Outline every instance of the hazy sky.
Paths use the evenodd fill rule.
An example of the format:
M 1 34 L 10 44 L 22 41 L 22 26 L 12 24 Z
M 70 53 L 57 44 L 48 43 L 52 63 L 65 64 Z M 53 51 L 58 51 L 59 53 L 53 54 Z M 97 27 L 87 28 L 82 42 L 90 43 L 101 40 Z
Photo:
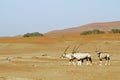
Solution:
M 0 0 L 0 36 L 4 36 L 17 35 L 26 33 L 31 32 L 36 32 L 45 33 L 49 31 L 58 29 L 62 29 L 79 26 L 82 25 L 95 22 L 103 22 L 116 21 L 120 21 L 120 0 Z

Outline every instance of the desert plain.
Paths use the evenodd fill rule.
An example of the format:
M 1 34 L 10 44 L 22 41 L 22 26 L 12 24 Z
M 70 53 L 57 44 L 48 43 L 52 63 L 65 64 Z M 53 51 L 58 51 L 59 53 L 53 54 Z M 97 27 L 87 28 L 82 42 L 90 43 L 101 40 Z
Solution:
M 42 37 L 31 37 L 27 38 L 19 37 L 1 37 L 0 40 L 0 80 L 120 80 L 120 34 L 100 34 L 98 35 L 84 35 L 70 36 L 66 36 L 54 38 L 44 36 Z M 75 65 L 68 65 L 69 60 L 65 58 L 61 58 L 61 56 L 64 52 L 65 48 L 68 46 L 70 46 L 66 53 L 71 53 L 74 47 L 74 46 L 78 46 L 80 45 L 78 52 L 88 52 L 92 55 L 92 59 L 93 61 L 92 65 L 86 65 L 85 61 L 81 66 Z M 111 60 L 111 65 L 103 65 L 105 64 L 105 60 L 103 60 L 103 63 L 100 67 L 99 62 L 99 60 L 95 52 L 96 50 L 97 49 L 98 49 L 103 52 L 107 52 L 110 54 Z M 75 62 L 76 64 L 76 59 Z

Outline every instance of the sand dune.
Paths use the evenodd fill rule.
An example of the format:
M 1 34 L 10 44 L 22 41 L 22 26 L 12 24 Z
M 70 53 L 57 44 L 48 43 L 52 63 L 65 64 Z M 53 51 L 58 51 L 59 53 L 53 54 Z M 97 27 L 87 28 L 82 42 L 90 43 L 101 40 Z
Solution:
M 120 21 L 115 21 L 117 22 L 110 22 L 98 23 L 94 23 L 81 26 L 70 28 L 62 30 L 57 30 L 51 31 L 46 33 L 45 36 L 55 37 L 59 37 L 70 36 L 80 35 L 81 32 L 90 30 L 97 29 L 104 31 L 110 31 L 112 29 L 120 29 Z

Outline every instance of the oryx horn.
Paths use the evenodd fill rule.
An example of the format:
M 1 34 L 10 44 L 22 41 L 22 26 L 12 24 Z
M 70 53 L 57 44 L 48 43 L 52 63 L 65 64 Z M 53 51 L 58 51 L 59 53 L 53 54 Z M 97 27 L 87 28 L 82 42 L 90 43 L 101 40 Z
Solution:
M 65 53 L 70 46 L 69 46 L 65 49 L 64 54 L 67 54 Z

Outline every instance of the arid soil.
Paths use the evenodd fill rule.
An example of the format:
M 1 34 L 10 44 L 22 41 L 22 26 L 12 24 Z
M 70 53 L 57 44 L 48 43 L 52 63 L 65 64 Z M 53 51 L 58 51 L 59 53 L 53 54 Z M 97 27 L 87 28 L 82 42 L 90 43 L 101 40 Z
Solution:
M 17 38 L 13 37 L 9 38 L 0 38 L 0 80 L 120 80 L 120 34 L 101 34 L 103 35 L 98 35 L 80 36 L 64 37 L 56 38 L 42 37 L 22 38 Z M 66 47 L 70 45 L 70 47 L 66 53 L 68 53 L 72 51 L 74 47 L 74 46 L 78 46 L 80 45 L 78 52 L 88 52 L 92 55 L 93 63 L 92 65 L 86 65 L 86 62 L 81 65 L 82 66 L 74 65 L 68 65 L 68 59 L 64 59 L 60 57 L 63 53 Z M 103 52 L 107 52 L 110 54 L 111 58 L 111 65 L 106 66 L 105 64 L 105 60 L 103 60 L 103 65 L 101 65 L 100 67 L 98 58 L 95 52 L 97 48 L 98 51 L 98 49 Z

